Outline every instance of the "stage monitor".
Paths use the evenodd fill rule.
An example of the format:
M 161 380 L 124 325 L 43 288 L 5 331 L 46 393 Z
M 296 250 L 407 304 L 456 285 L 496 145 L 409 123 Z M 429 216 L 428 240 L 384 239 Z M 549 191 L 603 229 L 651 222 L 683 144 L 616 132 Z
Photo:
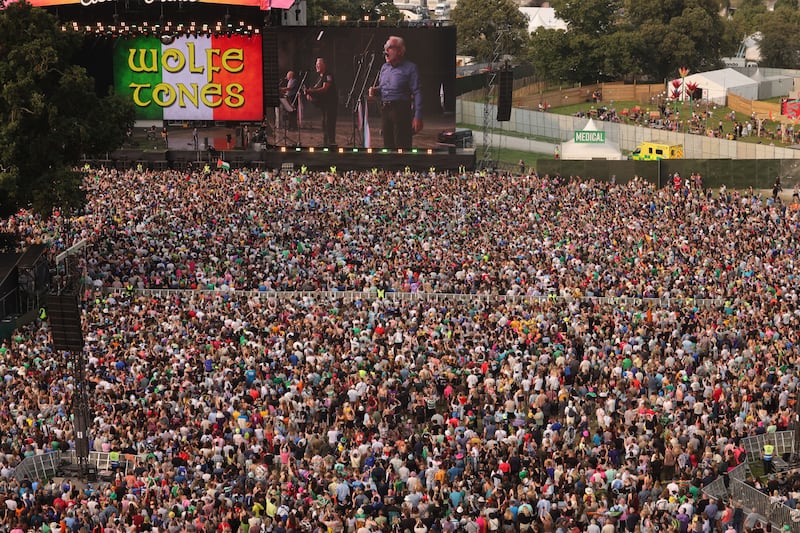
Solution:
M 446 148 L 437 143 L 437 135 L 444 130 L 455 129 L 455 65 L 456 35 L 454 27 L 280 27 L 273 30 L 279 32 L 277 57 L 282 80 L 282 104 L 277 111 L 280 127 L 279 144 L 302 146 L 348 146 L 374 148 Z M 331 103 L 314 92 L 325 83 L 317 70 L 317 58 L 323 59 L 336 89 L 335 108 L 326 107 Z M 369 86 L 378 85 L 381 69 L 385 62 L 384 75 L 397 78 L 399 82 L 393 94 L 369 96 Z M 410 104 L 416 99 L 403 84 L 412 69 L 416 67 L 421 88 L 420 113 Z M 413 118 L 421 118 L 421 130 L 413 134 L 410 147 L 402 141 L 404 133 L 395 129 L 412 128 Z M 398 44 L 405 44 L 405 66 L 385 53 L 397 53 L 389 49 Z M 286 90 L 288 72 L 304 86 L 296 95 Z M 335 136 L 331 130 L 331 122 L 335 124 Z
M 180 121 L 185 120 L 246 121 L 261 120 L 263 116 L 263 73 L 261 36 L 257 35 L 181 36 L 171 39 L 161 39 L 153 36 L 121 37 L 113 41 L 113 67 L 115 92 L 133 101 L 139 119 Z

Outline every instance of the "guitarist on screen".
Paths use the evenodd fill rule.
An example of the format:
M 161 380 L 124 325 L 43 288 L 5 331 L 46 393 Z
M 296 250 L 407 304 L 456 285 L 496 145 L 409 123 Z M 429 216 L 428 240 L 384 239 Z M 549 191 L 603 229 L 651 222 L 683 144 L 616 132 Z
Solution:
M 316 71 L 319 75 L 319 79 L 314 86 L 306 90 L 306 96 L 309 101 L 313 102 L 321 109 L 322 115 L 323 141 L 323 146 L 331 147 L 336 146 L 336 128 L 338 101 L 338 95 L 334 75 L 328 69 L 324 58 L 320 57 L 316 61 L 315 67 Z

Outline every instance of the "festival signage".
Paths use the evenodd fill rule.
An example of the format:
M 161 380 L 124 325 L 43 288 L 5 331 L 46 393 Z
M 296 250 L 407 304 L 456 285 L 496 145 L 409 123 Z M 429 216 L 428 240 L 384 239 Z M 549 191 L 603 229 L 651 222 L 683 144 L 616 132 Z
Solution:
M 795 120 L 800 119 L 800 99 L 783 99 L 781 102 L 781 114 L 789 117 Z
M 168 44 L 156 37 L 119 38 L 115 43 L 113 66 L 116 92 L 133 101 L 139 119 L 170 120 L 261 120 L 263 116 L 262 48 L 260 35 L 233 35 L 229 36 L 186 36 L 177 38 Z
M 599 130 L 575 130 L 574 133 L 574 143 L 595 143 L 600 144 L 605 143 L 605 131 Z

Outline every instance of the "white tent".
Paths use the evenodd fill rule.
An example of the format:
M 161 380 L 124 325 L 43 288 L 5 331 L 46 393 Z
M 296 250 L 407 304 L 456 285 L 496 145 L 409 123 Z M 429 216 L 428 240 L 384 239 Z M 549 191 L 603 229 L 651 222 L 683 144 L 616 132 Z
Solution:
M 622 159 L 622 155 L 618 144 L 610 142 L 605 138 L 603 143 L 589 142 L 575 142 L 575 139 L 561 143 L 561 158 L 565 160 L 590 160 L 594 159 L 617 160 Z M 588 123 L 584 127 L 582 131 L 600 131 L 593 120 L 589 119 Z
M 559 30 L 567 30 L 567 23 L 563 20 L 558 18 L 555 14 L 555 9 L 547 7 L 519 7 L 520 11 L 528 18 L 528 33 L 533 32 L 540 28 Z
M 721 105 L 725 105 L 727 94 L 732 93 L 751 100 L 758 100 L 758 82 L 743 74 L 731 68 L 726 68 L 702 73 L 691 74 L 684 79 L 686 83 L 696 82 L 699 89 L 702 89 L 703 98 Z M 668 88 L 670 95 L 674 89 L 671 81 Z M 684 91 L 681 96 L 682 100 L 688 99 Z

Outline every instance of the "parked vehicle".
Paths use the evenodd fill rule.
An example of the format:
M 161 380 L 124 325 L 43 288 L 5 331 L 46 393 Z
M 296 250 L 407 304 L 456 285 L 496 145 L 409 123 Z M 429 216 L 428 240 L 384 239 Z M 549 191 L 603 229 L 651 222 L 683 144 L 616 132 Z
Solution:
M 640 144 L 631 155 L 629 159 L 636 160 L 643 160 L 684 159 L 684 150 L 682 144 L 672 145 L 662 143 L 646 141 Z

